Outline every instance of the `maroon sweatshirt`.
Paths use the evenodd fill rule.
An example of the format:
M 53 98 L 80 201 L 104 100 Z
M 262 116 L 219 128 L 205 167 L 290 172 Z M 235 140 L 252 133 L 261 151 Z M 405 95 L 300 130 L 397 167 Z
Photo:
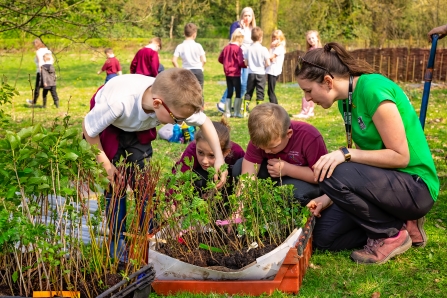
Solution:
M 130 74 L 139 74 L 152 77 L 156 77 L 158 75 L 159 61 L 159 57 L 157 52 L 150 48 L 144 47 L 137 52 L 134 58 L 131 63 L 130 68 Z
M 241 68 L 246 68 L 244 61 L 242 49 L 236 44 L 230 43 L 223 49 L 218 59 L 218 60 L 224 67 L 225 76 L 234 77 L 241 77 Z

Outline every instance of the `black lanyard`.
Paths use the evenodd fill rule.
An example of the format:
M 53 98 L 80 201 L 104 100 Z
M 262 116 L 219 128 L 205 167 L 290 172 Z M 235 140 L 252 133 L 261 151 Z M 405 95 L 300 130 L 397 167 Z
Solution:
M 353 80 L 353 76 L 350 76 L 349 81 L 348 99 L 343 101 L 343 119 L 344 117 L 346 135 L 348 148 L 352 148 L 352 98 Z

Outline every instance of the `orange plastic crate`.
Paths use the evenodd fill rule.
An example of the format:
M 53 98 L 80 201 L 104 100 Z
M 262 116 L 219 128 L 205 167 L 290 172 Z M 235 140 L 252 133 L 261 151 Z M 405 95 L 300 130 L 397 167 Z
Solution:
M 152 287 L 157 294 L 162 295 L 166 295 L 184 292 L 209 294 L 214 293 L 236 295 L 234 294 L 248 295 L 252 295 L 256 296 L 264 294 L 271 294 L 277 290 L 291 294 L 297 294 L 301 286 L 302 281 L 306 272 L 312 252 L 312 242 L 311 237 L 304 236 L 302 240 L 298 242 L 297 247 L 291 248 L 286 256 L 284 261 L 277 274 L 273 280 L 249 280 L 239 281 L 235 280 L 227 281 L 211 281 L 189 280 L 156 280 L 152 283 Z M 302 255 L 298 255 L 299 245 L 305 245 Z M 308 239 L 307 244 L 300 242 Z M 312 231 L 306 230 L 305 234 L 310 233 Z

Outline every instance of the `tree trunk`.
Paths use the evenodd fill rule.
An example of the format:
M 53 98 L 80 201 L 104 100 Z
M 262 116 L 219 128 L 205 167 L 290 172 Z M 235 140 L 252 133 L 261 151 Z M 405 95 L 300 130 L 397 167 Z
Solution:
M 277 29 L 277 18 L 279 6 L 279 0 L 261 0 L 261 12 L 260 25 L 263 30 L 263 40 L 262 44 L 269 48 L 271 41 L 271 35 L 274 30 Z
M 173 38 L 173 32 L 174 24 L 175 16 L 171 16 L 170 28 L 170 32 L 169 34 L 171 41 Z

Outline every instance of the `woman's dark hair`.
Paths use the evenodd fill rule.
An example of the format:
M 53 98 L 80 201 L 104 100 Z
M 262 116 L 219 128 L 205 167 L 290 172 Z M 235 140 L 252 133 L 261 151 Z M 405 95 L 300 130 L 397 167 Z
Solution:
M 316 81 L 320 83 L 323 81 L 325 75 L 337 76 L 341 77 L 358 76 L 365 74 L 376 73 L 373 67 L 365 61 L 356 59 L 349 53 L 345 49 L 340 43 L 332 42 L 327 44 L 322 48 L 317 48 L 306 53 L 296 67 L 295 72 L 295 77 L 312 81 Z
M 224 151 L 231 148 L 230 139 L 230 128 L 228 123 L 225 117 L 223 115 L 220 122 L 212 121 L 214 122 L 212 122 L 216 130 L 218 136 L 221 149 Z M 197 142 L 202 139 L 204 139 L 204 135 L 201 129 L 195 133 L 194 138 Z

